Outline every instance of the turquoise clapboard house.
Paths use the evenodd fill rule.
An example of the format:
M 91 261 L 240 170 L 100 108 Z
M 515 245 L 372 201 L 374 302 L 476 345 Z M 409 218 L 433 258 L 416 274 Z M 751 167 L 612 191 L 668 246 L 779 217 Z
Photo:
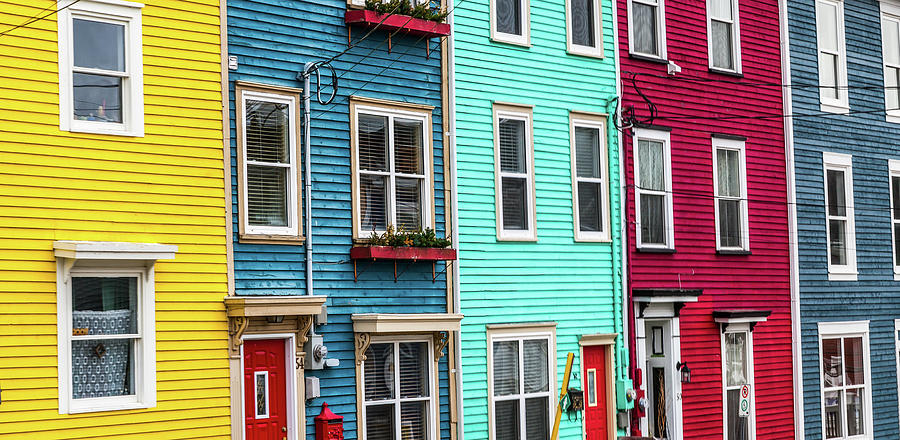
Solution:
M 463 390 L 464 438 L 473 439 L 549 438 L 568 354 L 575 354 L 569 387 L 584 391 L 585 412 L 562 415 L 561 439 L 612 438 L 617 434 L 616 413 L 625 409 L 626 365 L 622 323 L 622 259 L 618 133 L 612 120 L 616 108 L 615 17 L 612 3 L 595 0 L 494 0 L 479 2 L 457 2 L 453 15 L 456 159 L 458 163 L 458 189 L 461 311 L 465 316 L 461 333 Z

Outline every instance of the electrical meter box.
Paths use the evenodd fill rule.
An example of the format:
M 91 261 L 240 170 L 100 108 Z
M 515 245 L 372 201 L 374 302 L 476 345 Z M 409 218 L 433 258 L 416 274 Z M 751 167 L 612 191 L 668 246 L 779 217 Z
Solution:
M 628 392 L 634 388 L 632 379 L 616 380 L 616 406 L 618 410 L 628 410 L 634 407 L 634 401 L 628 398 L 629 393 Z

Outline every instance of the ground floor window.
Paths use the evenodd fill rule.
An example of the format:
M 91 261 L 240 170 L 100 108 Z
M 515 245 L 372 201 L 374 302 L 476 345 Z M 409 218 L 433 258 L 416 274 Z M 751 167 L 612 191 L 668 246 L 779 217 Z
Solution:
M 871 434 L 871 380 L 868 362 L 868 322 L 855 322 L 851 323 L 819 323 L 821 389 L 823 430 L 825 439 L 844 439 Z

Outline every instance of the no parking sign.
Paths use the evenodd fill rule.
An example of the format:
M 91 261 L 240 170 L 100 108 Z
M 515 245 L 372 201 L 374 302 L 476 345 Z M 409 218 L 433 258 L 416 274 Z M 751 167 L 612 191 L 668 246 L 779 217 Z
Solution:
M 750 417 L 750 384 L 745 384 L 741 386 L 740 390 L 739 413 L 739 417 Z

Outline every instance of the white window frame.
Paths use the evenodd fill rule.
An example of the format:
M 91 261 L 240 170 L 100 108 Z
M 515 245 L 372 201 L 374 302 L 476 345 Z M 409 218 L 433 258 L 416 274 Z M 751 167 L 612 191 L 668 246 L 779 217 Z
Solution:
M 495 175 L 495 202 L 497 241 L 537 241 L 535 181 L 534 162 L 533 112 L 530 106 L 494 103 L 493 112 L 494 153 Z M 526 174 L 502 172 L 500 164 L 500 157 L 499 122 L 501 118 L 521 120 L 525 121 L 525 158 Z M 508 230 L 503 227 L 502 177 L 510 177 L 523 178 L 526 182 L 526 196 L 528 220 L 528 230 Z
M 570 147 L 574 213 L 573 217 L 575 228 L 575 241 L 610 241 L 610 222 L 609 177 L 607 135 L 605 117 L 574 114 L 570 115 Z M 599 130 L 600 144 L 599 158 L 600 162 L 601 178 L 586 178 L 577 176 L 577 156 L 575 132 L 576 127 L 595 129 Z M 580 231 L 580 211 L 578 191 L 578 185 L 581 181 L 589 183 L 599 183 L 601 187 L 600 201 L 601 209 L 601 231 Z
M 896 225 L 900 225 L 900 221 L 894 218 L 895 215 L 893 199 L 893 178 L 896 177 L 900 178 L 900 160 L 892 159 L 888 161 L 889 169 L 888 186 L 890 203 L 890 227 L 891 233 L 892 255 L 894 279 L 900 282 L 900 262 L 897 258 L 896 234 L 894 230 Z
M 420 335 L 398 335 L 394 336 L 371 336 L 371 344 L 383 344 L 387 343 L 394 344 L 394 388 L 399 386 L 399 352 L 398 347 L 400 343 L 426 343 L 428 376 L 429 382 L 429 396 L 425 398 L 400 398 L 399 388 L 394 389 L 395 395 L 394 399 L 387 399 L 368 402 L 365 398 L 365 360 L 359 365 L 359 380 L 362 387 L 361 393 L 360 418 L 358 428 L 361 433 L 361 438 L 367 438 L 366 431 L 366 410 L 368 406 L 388 404 L 394 404 L 394 418 L 399 424 L 401 402 L 422 401 L 428 402 L 427 407 L 428 412 L 427 417 L 428 429 L 426 430 L 427 440 L 433 440 L 438 438 L 438 426 L 440 422 L 439 411 L 437 404 L 439 393 L 439 381 L 437 375 L 436 361 L 434 357 L 433 338 Z M 395 440 L 401 440 L 402 429 L 395 429 Z
M 525 325 L 519 326 L 514 324 L 506 325 L 501 324 L 495 328 L 489 325 L 487 331 L 487 372 L 488 414 L 489 440 L 494 440 L 496 436 L 496 428 L 494 407 L 496 402 L 493 393 L 494 388 L 493 373 L 493 343 L 500 341 L 519 341 L 519 385 L 524 379 L 523 340 L 544 339 L 548 340 L 548 364 L 549 386 L 547 392 L 503 396 L 503 400 L 519 400 L 520 422 L 519 431 L 521 439 L 525 437 L 525 408 L 524 403 L 526 398 L 548 396 L 548 427 L 552 428 L 557 404 L 556 337 L 555 324 L 529 326 Z
M 826 253 L 828 268 L 828 280 L 833 281 L 856 281 L 858 273 L 856 257 L 855 214 L 853 192 L 852 156 L 843 154 L 823 152 L 823 183 L 825 207 Z M 835 265 L 831 263 L 830 229 L 829 220 L 833 217 L 828 214 L 828 187 L 827 170 L 835 170 L 844 172 L 844 182 L 846 206 L 847 236 L 846 252 L 847 256 L 847 265 Z
M 749 228 L 748 189 L 746 171 L 746 154 L 745 141 L 713 136 L 712 141 L 714 202 L 715 222 L 716 246 L 717 251 L 750 251 L 749 234 Z M 733 197 L 726 197 L 719 194 L 718 175 L 718 157 L 717 153 L 719 149 L 724 150 L 737 151 L 739 155 L 739 164 L 741 196 L 737 198 Z M 737 247 L 721 247 L 721 242 L 719 222 L 720 222 L 719 199 L 728 200 L 735 200 L 739 201 L 741 220 L 741 245 Z
M 635 197 L 635 227 L 636 235 L 635 244 L 638 249 L 652 249 L 675 250 L 674 223 L 674 200 L 672 188 L 672 174 L 670 133 L 665 131 L 638 128 L 634 130 L 632 155 L 634 159 L 633 169 Z M 665 164 L 665 191 L 641 189 L 640 184 L 638 144 L 640 140 L 649 140 L 663 143 L 663 153 Z M 643 194 L 660 195 L 664 197 L 666 243 L 662 245 L 658 244 L 642 244 L 640 218 L 641 220 L 640 198 Z
M 726 361 L 725 335 L 729 333 L 746 333 L 747 359 L 747 371 L 750 388 L 750 405 L 749 428 L 750 437 L 745 440 L 754 440 L 756 436 L 755 389 L 755 381 L 753 347 L 753 332 L 751 331 L 749 323 L 735 323 L 731 324 L 720 324 L 727 325 L 724 331 L 720 333 L 721 365 L 722 379 L 723 433 L 727 433 L 728 425 L 727 396 L 729 389 L 727 385 L 726 370 L 725 359 Z
M 521 2 L 522 6 L 520 19 L 522 24 L 522 35 L 504 33 L 497 30 L 496 0 L 490 0 L 490 33 L 492 41 L 523 46 L 530 47 L 530 0 L 516 0 Z
M 422 229 L 434 228 L 433 157 L 432 142 L 433 135 L 430 110 L 426 111 L 406 110 L 401 104 L 395 105 L 386 103 L 381 105 L 356 102 L 356 97 L 351 104 L 351 119 L 353 199 L 353 239 L 365 239 L 372 235 L 372 230 L 365 230 L 361 227 L 361 223 L 359 169 L 358 120 L 360 114 L 388 117 L 387 150 L 388 172 L 365 171 L 364 174 L 389 176 L 389 184 L 385 191 L 388 202 L 386 217 L 387 224 L 396 226 L 396 198 L 394 191 L 396 177 L 407 177 L 424 178 L 422 192 Z M 422 122 L 423 138 L 423 167 L 424 175 L 403 174 L 394 171 L 393 120 L 397 118 L 416 120 Z M 385 232 L 376 230 L 375 233 L 381 234 Z
M 709 69 L 715 71 L 740 74 L 742 72 L 739 10 L 739 0 L 729 0 L 732 6 L 732 19 L 730 23 L 732 26 L 732 46 L 731 50 L 734 64 L 734 68 L 730 69 L 714 66 L 713 61 L 712 24 L 713 20 L 724 22 L 729 21 L 719 18 L 714 18 L 712 14 L 712 2 L 707 2 L 707 35 L 708 61 Z
M 873 438 L 873 419 L 871 359 L 869 337 L 869 320 L 863 321 L 831 322 L 818 322 L 818 337 L 817 341 L 818 347 L 817 370 L 819 374 L 820 384 L 819 390 L 820 394 L 820 402 L 821 434 L 824 439 L 826 430 L 825 403 L 824 395 L 825 391 L 825 374 L 823 370 L 823 358 L 822 345 L 823 339 L 861 337 L 863 344 L 863 354 L 865 366 L 864 371 L 866 384 L 864 388 L 865 396 L 864 402 L 865 408 L 865 431 L 864 435 L 836 438 L 840 440 L 857 439 L 861 440 Z M 836 388 L 841 390 L 846 386 Z M 846 406 L 846 401 L 842 399 Z M 840 412 L 844 415 L 845 411 Z
M 881 11 L 881 21 L 891 21 L 900 29 L 900 4 L 882 0 L 879 2 Z M 887 80 L 886 69 L 891 68 L 900 69 L 900 64 L 888 64 L 887 59 L 887 47 L 885 47 L 884 31 L 884 27 L 882 22 L 882 46 L 885 88 L 887 85 Z M 885 96 L 886 118 L 886 122 L 896 123 L 900 123 L 900 109 L 887 109 L 887 100 Z M 898 81 L 898 87 L 900 87 L 900 81 Z M 900 50 L 900 48 L 893 48 L 896 50 Z M 885 89 L 885 94 L 887 93 L 887 89 Z
M 141 4 L 120 0 L 64 0 L 59 2 L 58 22 L 59 110 L 60 114 L 59 123 L 60 131 L 140 137 L 144 137 L 144 105 L 143 76 Z M 74 67 L 74 50 L 73 19 L 83 19 L 124 25 L 125 72 L 120 72 Z M 78 120 L 74 117 L 73 73 L 95 73 L 122 78 L 122 123 Z
M 844 12 L 842 0 L 816 0 L 815 8 L 816 18 L 817 51 L 816 53 L 817 66 L 819 54 L 823 52 L 818 41 L 818 37 L 821 32 L 820 19 L 818 12 L 818 3 L 834 5 L 836 8 L 836 17 L 837 21 L 836 25 L 838 32 L 838 52 L 830 55 L 837 55 L 838 71 L 836 81 L 839 92 L 839 98 L 835 100 L 822 98 L 820 93 L 820 107 L 822 112 L 841 113 L 845 113 L 849 112 L 849 94 L 847 74 L 847 58 L 846 49 Z M 818 70 L 816 75 L 819 76 Z
M 593 4 L 594 15 L 592 22 L 595 38 L 596 47 L 575 44 L 572 37 L 573 24 L 572 13 L 573 9 L 571 5 L 572 0 L 566 0 L 566 23 L 567 49 L 568 53 L 573 54 L 600 58 L 604 57 L 603 38 L 602 13 L 602 4 L 601 0 L 590 0 Z
M 629 54 L 638 56 L 664 60 L 667 60 L 665 10 L 665 0 L 627 0 L 628 26 Z M 639 52 L 634 48 L 634 40 L 633 8 L 632 6 L 633 2 L 644 4 L 657 7 L 657 18 L 656 23 L 658 39 L 657 40 L 657 48 L 658 54 L 654 54 Z
M 299 97 L 294 93 L 272 89 L 268 90 L 263 86 L 252 86 L 238 83 L 235 89 L 236 97 L 236 124 L 238 148 L 237 154 L 238 164 L 239 191 L 240 237 L 241 241 L 265 240 L 276 240 L 297 241 L 302 239 L 301 228 L 301 205 L 299 167 L 299 124 L 298 115 Z M 288 164 L 249 161 L 247 157 L 246 132 L 246 105 L 248 100 L 261 101 L 288 105 L 289 113 L 289 143 L 286 147 L 291 156 Z M 288 226 L 284 227 L 256 225 L 251 225 L 249 221 L 248 165 L 257 165 L 288 168 L 286 195 L 286 207 Z

